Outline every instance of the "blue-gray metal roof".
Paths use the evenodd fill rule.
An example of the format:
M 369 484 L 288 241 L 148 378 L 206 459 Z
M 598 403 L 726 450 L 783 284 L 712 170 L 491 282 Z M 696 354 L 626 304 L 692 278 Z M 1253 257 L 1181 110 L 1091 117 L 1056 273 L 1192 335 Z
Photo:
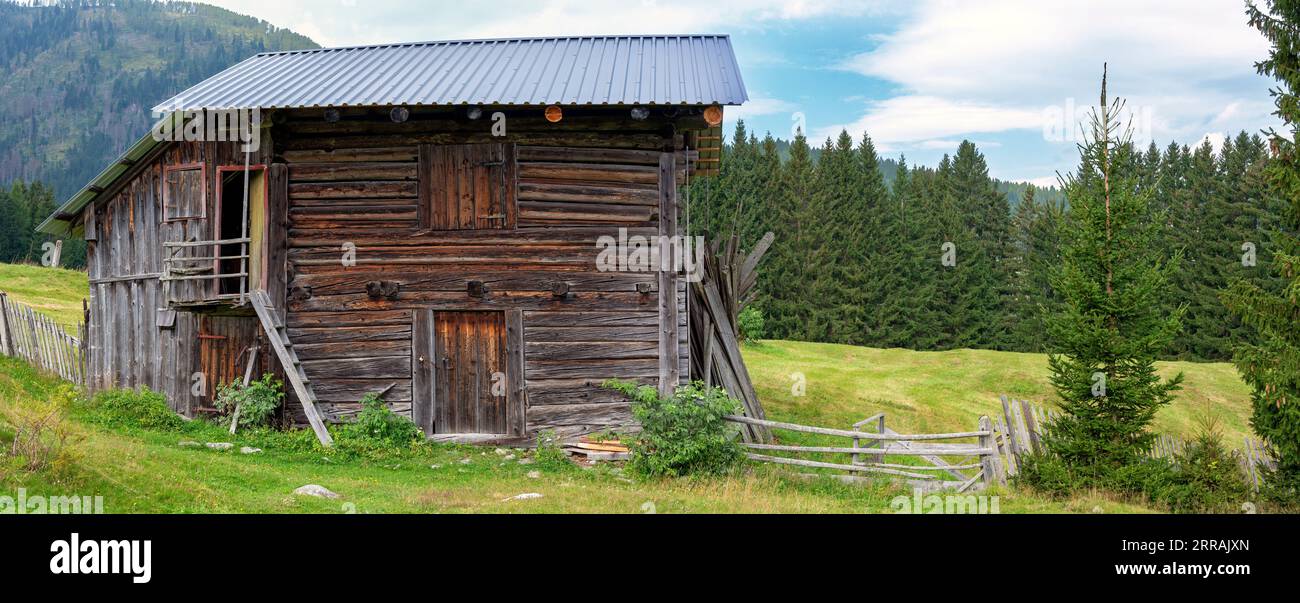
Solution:
M 446 41 L 262 53 L 235 65 L 164 102 L 154 110 L 327 107 L 405 105 L 410 106 L 453 105 L 739 105 L 748 99 L 728 35 L 641 35 Z

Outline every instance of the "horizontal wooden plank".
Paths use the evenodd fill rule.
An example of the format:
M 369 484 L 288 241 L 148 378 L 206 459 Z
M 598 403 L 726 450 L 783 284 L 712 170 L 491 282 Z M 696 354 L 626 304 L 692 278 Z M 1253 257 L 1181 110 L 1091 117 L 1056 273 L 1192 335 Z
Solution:
M 417 164 L 413 161 L 408 163 L 376 162 L 348 162 L 296 163 L 289 166 L 289 178 L 291 183 L 353 181 L 413 180 L 417 179 Z
M 411 341 L 407 340 L 366 341 L 333 342 L 329 343 L 295 344 L 295 348 L 300 358 L 305 361 L 338 358 L 363 358 L 381 356 L 411 355 Z
M 658 206 L 658 191 L 654 188 L 637 188 L 625 186 L 604 186 L 577 184 L 539 180 L 521 180 L 518 184 L 518 200 L 523 201 L 539 201 L 581 203 L 626 204 L 654 206 Z
M 530 310 L 631 310 L 657 306 L 657 296 L 618 292 L 575 292 L 563 299 L 557 299 L 548 292 L 494 292 L 483 298 L 470 297 L 466 292 L 413 291 L 400 293 L 397 300 L 372 300 L 365 293 L 319 296 L 289 303 L 290 312 L 340 312 L 358 310 L 388 310 L 422 308 L 457 310 L 489 310 L 511 308 Z
M 290 284 L 296 287 L 310 287 L 312 295 L 325 295 L 355 293 L 365 290 L 367 283 L 379 279 L 398 283 L 401 291 L 434 291 L 465 292 L 469 281 L 480 281 L 492 291 L 550 291 L 558 282 L 567 285 L 570 291 L 584 291 L 635 292 L 639 284 L 650 285 L 650 293 L 657 291 L 657 279 L 644 273 L 595 272 L 591 271 L 518 270 L 480 271 L 476 267 L 459 264 L 440 264 L 445 270 L 411 272 L 403 270 L 384 270 L 380 275 L 368 270 L 321 274 L 298 274 Z
M 517 147 L 518 161 L 549 162 L 603 163 L 616 163 L 654 166 L 658 166 L 660 159 L 660 151 L 654 151 L 613 149 L 594 147 L 583 148 L 565 147 L 552 147 L 521 145 Z
M 580 227 L 557 228 L 542 230 L 473 230 L 436 232 L 428 231 L 413 233 L 375 231 L 368 236 L 362 232 L 351 230 L 345 233 L 325 231 L 313 234 L 319 236 L 304 236 L 295 230 L 290 232 L 290 246 L 295 247 L 328 247 L 336 249 L 344 243 L 351 243 L 359 247 L 382 247 L 386 248 L 436 246 L 474 246 L 587 247 L 593 249 L 601 236 L 618 237 L 620 233 L 618 226 L 592 225 Z M 628 237 L 637 236 L 650 237 L 659 235 L 656 228 L 628 228 L 625 233 Z
M 288 150 L 283 153 L 283 159 L 291 164 L 298 163 L 344 162 L 415 162 L 418 158 L 418 147 L 414 145 L 371 148 L 315 148 L 300 150 Z
M 317 405 L 319 411 L 325 421 L 332 423 L 352 422 L 363 409 L 361 404 L 354 402 L 322 402 Z M 395 402 L 388 405 L 395 414 L 408 418 L 411 416 L 411 402 Z
M 658 326 L 588 326 L 576 318 L 569 321 L 573 326 L 548 327 L 530 326 L 525 318 L 525 341 L 530 342 L 597 342 L 620 341 L 657 341 Z
M 411 379 L 411 359 L 409 353 L 404 356 L 334 359 L 303 361 L 302 366 L 313 383 L 318 380 L 324 381 L 333 378 L 354 378 L 360 375 L 376 379 Z
M 529 408 L 528 419 L 530 426 L 596 425 L 610 426 L 623 425 L 632 423 L 630 405 L 625 402 L 620 403 L 598 404 L 556 405 L 541 406 Z
M 658 362 L 657 358 L 645 359 L 615 360 L 577 363 L 569 361 L 545 361 L 541 360 L 527 362 L 525 373 L 529 382 L 535 379 L 585 379 L 600 382 L 612 378 L 629 379 L 658 377 Z
M 288 185 L 291 202 L 295 199 L 315 199 L 372 197 L 376 198 L 387 197 L 418 198 L 418 184 L 414 182 L 396 181 L 363 181 L 359 182 L 299 183 Z
M 526 311 L 523 315 L 526 333 L 532 327 L 570 327 L 576 325 L 591 327 L 657 327 L 658 323 L 657 304 L 648 311 L 628 312 L 582 312 L 560 311 Z
M 658 166 L 566 163 L 558 162 L 519 162 L 518 173 L 520 179 L 540 179 L 563 180 L 598 183 L 605 182 L 648 184 L 658 185 Z
M 526 201 L 520 200 L 519 205 L 519 220 L 544 220 L 576 222 L 621 223 L 638 223 L 651 222 L 657 219 L 658 206 L 605 204 L 597 203 L 577 203 Z
M 525 356 L 528 361 L 554 360 L 559 361 L 575 361 L 654 358 L 658 358 L 658 340 L 646 341 L 584 342 L 538 342 L 526 341 L 525 346 Z
M 340 148 L 353 149 L 400 146 L 410 144 L 474 144 L 507 142 L 548 146 L 604 146 L 610 148 L 639 149 L 661 149 L 666 141 L 661 133 L 622 133 L 606 131 L 559 130 L 552 126 L 548 131 L 527 132 L 510 127 L 506 137 L 493 136 L 486 128 L 480 132 L 450 132 L 399 134 L 326 135 L 316 136 L 294 136 L 282 142 L 286 151 Z M 684 143 L 680 134 L 673 139 L 674 145 L 679 147 Z
M 409 340 L 411 336 L 411 326 L 409 321 L 383 326 L 353 326 L 349 327 L 337 326 L 306 328 L 289 328 L 288 333 L 291 340 L 295 345 L 320 343 L 400 340 Z
M 412 315 L 409 309 L 390 310 L 363 312 L 319 312 L 289 311 L 285 321 L 288 327 L 293 328 L 367 326 L 396 325 L 404 326 L 409 329 L 412 323 Z
M 368 378 L 348 379 L 334 378 L 317 380 L 312 385 L 318 400 L 322 402 L 357 402 L 368 393 L 378 393 L 393 385 L 381 398 L 387 402 L 412 402 L 412 383 L 410 379 L 374 379 Z
M 605 404 L 616 403 L 629 404 L 630 400 L 623 393 L 601 387 L 603 380 L 573 379 L 531 379 L 528 383 L 528 401 L 530 406 L 593 404 Z M 643 378 L 642 382 L 652 386 L 656 380 L 652 378 Z

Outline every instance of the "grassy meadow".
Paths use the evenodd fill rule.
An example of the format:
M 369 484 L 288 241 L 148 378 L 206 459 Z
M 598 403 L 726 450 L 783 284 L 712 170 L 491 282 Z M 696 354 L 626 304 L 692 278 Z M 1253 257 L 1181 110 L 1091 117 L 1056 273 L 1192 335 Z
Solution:
M 891 499 L 907 493 L 903 487 L 885 484 L 861 486 L 798 478 L 782 467 L 752 465 L 730 477 L 638 481 L 609 466 L 583 467 L 534 459 L 534 452 L 431 444 L 383 459 L 351 457 L 312 446 L 309 432 L 259 431 L 232 436 L 207 420 L 188 421 L 177 429 L 159 431 L 102 419 L 70 385 L 39 373 L 21 361 L 0 357 L 0 495 L 26 488 L 28 495 L 102 495 L 108 513 L 352 513 L 889 513 Z M 901 432 L 965 431 L 974 428 L 979 415 L 1000 412 L 999 393 L 1051 405 L 1045 355 L 969 350 L 926 352 L 767 340 L 744 348 L 749 368 L 769 418 L 843 429 L 875 412 L 887 412 L 887 425 Z M 1187 381 L 1176 403 L 1161 412 L 1155 429 L 1163 433 L 1191 436 L 1201 415 L 1217 416 L 1231 446 L 1248 432 L 1248 390 L 1230 365 L 1175 362 L 1160 365 L 1165 373 L 1184 371 Z M 63 321 L 77 322 L 86 286 L 84 273 L 0 264 L 0 290 Z M 1122 500 L 1105 493 L 1084 493 L 1067 500 L 1050 500 L 1012 486 L 993 489 L 1003 513 L 1148 512 L 1140 501 Z M 18 429 L 40 417 L 51 417 L 41 440 L 55 445 L 48 461 L 35 468 L 11 450 Z M 335 500 L 292 495 L 294 488 L 316 483 L 343 495 Z M 180 445 L 189 442 L 232 442 L 230 451 Z M 794 396 L 791 387 L 801 374 L 807 387 L 803 396 Z M 786 442 L 809 442 L 809 438 L 782 432 Z M 240 454 L 243 446 L 262 449 L 259 454 Z M 540 498 L 511 499 L 525 493 L 542 494 Z

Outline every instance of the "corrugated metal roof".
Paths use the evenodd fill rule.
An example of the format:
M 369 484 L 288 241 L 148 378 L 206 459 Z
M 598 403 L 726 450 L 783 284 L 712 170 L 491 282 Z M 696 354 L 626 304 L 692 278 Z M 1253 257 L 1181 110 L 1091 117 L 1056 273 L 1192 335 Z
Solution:
M 258 54 L 200 83 L 156 107 L 156 111 L 201 109 L 453 105 L 738 105 L 748 99 L 728 35 L 673 35 L 669 36 L 606 36 L 447 41 L 292 51 Z

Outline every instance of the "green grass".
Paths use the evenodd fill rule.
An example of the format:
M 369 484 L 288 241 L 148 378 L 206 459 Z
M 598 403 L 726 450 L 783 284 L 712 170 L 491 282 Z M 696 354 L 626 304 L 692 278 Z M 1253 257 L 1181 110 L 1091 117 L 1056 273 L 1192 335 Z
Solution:
M 82 300 L 88 296 L 87 274 L 81 271 L 44 267 L 37 265 L 0 263 L 0 290 L 6 293 L 9 298 L 27 305 L 52 318 L 75 334 L 72 327 L 83 322 Z
M 638 482 L 607 468 L 521 464 L 489 449 L 434 444 L 395 458 L 362 461 L 302 445 L 305 434 L 228 434 L 205 421 L 191 421 L 180 432 L 159 432 L 103 422 L 64 385 L 15 360 L 0 357 L 0 496 L 26 487 L 29 495 L 102 495 L 108 512 L 340 512 L 641 513 L 652 507 L 656 512 L 843 513 L 890 512 L 890 499 L 905 492 L 894 486 L 849 486 L 829 481 L 809 482 L 793 478 L 782 467 L 750 466 L 738 476 Z M 769 418 L 843 429 L 875 412 L 887 412 L 887 424 L 900 432 L 966 431 L 975 427 L 979 415 L 1000 413 L 999 393 L 1051 405 L 1045 355 L 968 350 L 930 352 L 771 341 L 744 348 L 747 363 Z M 1249 392 L 1230 364 L 1160 363 L 1165 374 L 1183 370 L 1187 381 L 1176 402 L 1157 416 L 1156 431 L 1189 436 L 1199 415 L 1217 415 L 1231 446 L 1248 432 Z M 0 290 L 70 325 L 79 321 L 87 287 L 84 272 L 0 263 Z M 58 401 L 70 436 L 57 460 L 41 470 L 26 470 L 9 452 L 18 420 L 51 404 Z M 996 489 L 1002 512 L 1144 512 L 1150 509 L 1100 493 L 1086 493 L 1066 501 L 1051 501 L 1013 487 Z M 344 495 L 338 501 L 294 496 L 293 489 L 313 482 Z M 180 447 L 181 440 L 234 442 L 234 452 Z M 806 395 L 795 397 L 791 390 L 795 373 L 806 378 Z M 505 500 L 529 491 L 544 494 L 539 500 Z M 246 445 L 264 449 L 261 455 L 241 455 L 237 448 Z M 782 431 L 785 442 L 820 441 Z
M 854 423 L 878 412 L 886 412 L 886 425 L 902 433 L 973 431 L 980 415 L 998 416 L 1002 413 L 999 395 L 1028 400 L 1049 408 L 1057 403 L 1048 378 L 1047 355 L 976 350 L 929 352 L 782 341 L 767 341 L 744 347 L 743 354 L 765 411 L 773 418 L 821 426 L 847 429 Z M 1217 417 L 1229 447 L 1240 447 L 1244 436 L 1249 435 L 1250 391 L 1229 363 L 1159 362 L 1158 367 L 1163 376 L 1183 372 L 1186 380 L 1174 403 L 1160 411 L 1154 423 L 1155 432 L 1189 438 L 1195 434 L 1199 416 Z M 796 373 L 803 376 L 807 387 L 804 396 L 792 395 Z
M 352 460 L 301 445 L 305 434 L 243 433 L 233 438 L 213 424 L 194 420 L 175 432 L 158 432 L 105 423 L 64 385 L 13 359 L 0 358 L 0 465 L 0 494 L 15 495 L 18 488 L 26 488 L 28 496 L 102 495 L 106 512 L 118 513 L 647 513 L 889 513 L 891 499 L 906 493 L 896 486 L 851 486 L 825 480 L 811 482 L 795 479 L 775 467 L 756 466 L 731 477 L 647 481 L 633 480 L 610 468 L 522 464 L 490 449 L 433 444 L 413 452 L 379 460 Z M 62 407 L 69 438 L 60 457 L 48 467 L 31 472 L 8 454 L 18 418 L 52 404 Z M 990 492 L 999 496 L 1002 513 L 1049 512 L 1143 512 L 1147 509 L 1094 493 L 1063 501 L 1049 501 L 1008 487 Z M 313 482 L 343 495 L 338 501 L 291 495 L 293 489 Z M 233 442 L 236 450 L 224 451 L 179 446 L 182 440 Z M 506 500 L 517 494 L 542 493 L 540 500 Z M 246 445 L 264 449 L 262 454 L 242 455 L 237 448 Z

